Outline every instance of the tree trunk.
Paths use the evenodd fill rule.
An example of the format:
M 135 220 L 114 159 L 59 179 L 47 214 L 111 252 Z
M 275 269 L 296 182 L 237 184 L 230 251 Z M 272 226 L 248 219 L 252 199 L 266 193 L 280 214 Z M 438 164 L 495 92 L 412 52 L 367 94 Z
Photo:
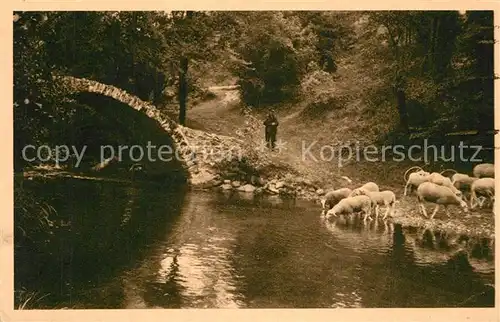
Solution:
M 396 96 L 397 104 L 398 111 L 400 120 L 400 128 L 407 134 L 409 129 L 408 118 L 406 100 L 406 95 L 403 84 L 404 80 L 401 76 L 397 76 L 396 81 L 394 87 L 394 92 Z
M 396 88 L 395 90 L 396 94 L 398 111 L 399 112 L 400 124 L 401 129 L 406 133 L 408 133 L 409 126 L 408 123 L 408 119 L 406 101 L 406 97 L 405 92 L 404 90 L 400 88 Z
M 182 57 L 180 62 L 179 75 L 179 86 L 178 90 L 179 108 L 179 123 L 184 126 L 186 119 L 186 112 L 187 90 L 187 81 L 186 77 L 188 66 L 188 60 L 186 57 Z
M 430 51 L 430 57 L 429 61 L 430 61 L 429 71 L 430 71 L 435 74 L 436 72 L 436 64 L 437 60 L 436 53 L 436 45 L 438 33 L 438 16 L 434 16 L 432 21 Z
M 186 113 L 187 89 L 187 77 L 186 79 L 188 68 L 188 57 L 184 56 L 180 58 L 179 77 L 179 87 L 178 91 L 179 107 L 179 123 L 184 126 L 186 119 Z M 189 20 L 191 20 L 193 16 L 193 11 L 187 11 L 183 22 L 189 24 Z

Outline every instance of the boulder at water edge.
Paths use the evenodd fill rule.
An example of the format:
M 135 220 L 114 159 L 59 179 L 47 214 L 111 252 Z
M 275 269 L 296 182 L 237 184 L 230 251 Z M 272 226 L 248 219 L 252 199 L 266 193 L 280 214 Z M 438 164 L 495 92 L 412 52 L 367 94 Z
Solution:
M 222 190 L 231 190 L 232 188 L 231 184 L 228 184 L 224 183 L 224 184 L 220 186 Z
M 244 185 L 238 188 L 238 191 L 246 192 L 251 193 L 253 193 L 256 189 L 253 185 L 249 184 L 245 184 L 247 185 Z

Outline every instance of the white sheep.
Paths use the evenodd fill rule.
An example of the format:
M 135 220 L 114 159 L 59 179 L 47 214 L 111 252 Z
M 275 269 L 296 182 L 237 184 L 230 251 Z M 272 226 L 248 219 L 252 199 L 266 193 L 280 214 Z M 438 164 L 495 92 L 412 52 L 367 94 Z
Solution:
M 423 170 L 419 167 L 415 167 L 408 169 L 405 173 L 405 177 L 409 170 L 416 168 L 420 169 L 419 171 L 411 173 L 407 179 L 404 192 L 405 197 L 409 188 L 410 192 L 409 190 L 410 194 L 413 187 L 418 188 L 422 183 L 427 182 L 436 183 L 434 184 L 445 186 L 452 190 L 456 195 L 460 197 L 462 196 L 462 192 L 454 186 L 450 178 L 446 177 L 439 173 L 435 172 L 430 173 Z
M 379 213 L 379 206 L 383 206 L 387 209 L 382 219 L 385 220 L 390 211 L 392 216 L 395 210 L 396 198 L 395 193 L 389 190 L 379 191 L 369 191 L 364 189 L 360 189 L 360 194 L 368 196 L 372 200 L 372 204 L 374 208 L 376 216 L 376 219 L 378 219 Z
M 494 178 L 494 164 L 488 163 L 482 163 L 484 164 L 479 164 L 474 167 L 473 169 L 473 173 L 474 177 L 480 178 L 487 177 Z
M 450 217 L 448 210 L 448 205 L 460 205 L 466 213 L 468 209 L 466 202 L 456 195 L 450 188 L 430 182 L 423 182 L 417 189 L 417 196 L 420 207 L 424 216 L 428 219 L 428 216 L 423 203 L 425 201 L 435 203 L 436 207 L 430 218 L 433 219 L 438 210 L 440 205 L 444 205 L 447 216 Z
M 335 216 L 342 214 L 352 214 L 358 212 L 364 213 L 364 222 L 369 217 L 372 209 L 372 201 L 368 196 L 364 195 L 358 195 L 360 196 L 349 197 L 341 200 L 331 209 L 326 213 L 326 218 L 329 218 L 331 216 Z
M 439 173 L 435 172 L 433 172 L 428 176 L 427 181 L 435 184 L 447 187 L 455 194 L 459 197 L 463 196 L 462 195 L 462 192 L 454 186 L 450 178 L 444 176 Z
M 350 197 L 359 196 L 357 195 L 362 195 L 361 190 L 370 191 L 374 192 L 379 191 L 379 188 L 377 184 L 373 182 L 369 182 L 367 183 L 366 183 L 362 186 L 351 191 Z
M 470 191 L 473 182 L 477 180 L 479 178 L 474 177 L 470 177 L 469 175 L 461 173 L 455 173 L 451 178 L 452 183 L 454 187 L 464 192 Z
M 406 170 L 404 176 L 405 183 L 404 196 L 411 192 L 413 188 L 418 188 L 418 186 L 422 183 L 427 181 L 427 176 L 431 174 L 430 173 L 417 166 L 415 166 Z M 411 174 L 407 177 L 406 177 L 409 171 L 413 170 L 414 169 L 418 169 L 418 171 L 410 173 Z
M 320 201 L 323 209 L 323 214 L 334 206 L 341 200 L 348 197 L 351 194 L 352 190 L 348 188 L 341 188 L 336 190 L 328 192 Z
M 410 174 L 406 183 L 404 191 L 404 196 L 412 192 L 413 188 L 418 188 L 419 185 L 425 182 L 427 182 L 427 178 L 431 174 L 427 172 L 422 170 L 422 171 L 415 172 Z
M 479 201 L 478 195 L 483 197 L 487 197 L 490 199 L 490 203 L 493 205 L 494 200 L 495 188 L 495 179 L 493 178 L 483 177 L 485 178 L 479 178 L 472 183 L 471 188 L 471 194 L 470 201 L 471 209 L 475 208 L 476 205 L 479 204 L 480 208 L 483 206 L 484 201 Z

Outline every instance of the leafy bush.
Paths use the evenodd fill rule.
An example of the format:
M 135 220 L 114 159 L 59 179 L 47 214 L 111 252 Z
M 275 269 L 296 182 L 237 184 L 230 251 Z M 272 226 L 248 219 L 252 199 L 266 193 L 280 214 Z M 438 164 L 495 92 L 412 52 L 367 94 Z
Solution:
M 237 72 L 240 79 L 238 83 L 241 87 L 241 93 L 243 101 L 251 106 L 258 106 L 264 104 L 270 104 L 289 99 L 294 96 L 300 83 L 301 72 L 294 51 L 284 43 L 263 34 L 259 36 L 251 46 L 247 47 L 243 53 L 243 58 L 252 62 L 252 68 L 244 66 Z
M 236 66 L 234 72 L 239 78 L 241 97 L 248 106 L 259 106 L 267 104 L 273 104 L 293 98 L 298 92 L 301 80 L 306 71 L 307 64 L 317 59 L 314 45 L 316 41 L 316 37 L 310 28 L 303 28 L 300 19 L 296 16 L 290 15 L 286 16 L 281 12 L 252 12 L 241 16 L 240 28 L 242 42 L 236 46 L 237 53 L 242 62 Z

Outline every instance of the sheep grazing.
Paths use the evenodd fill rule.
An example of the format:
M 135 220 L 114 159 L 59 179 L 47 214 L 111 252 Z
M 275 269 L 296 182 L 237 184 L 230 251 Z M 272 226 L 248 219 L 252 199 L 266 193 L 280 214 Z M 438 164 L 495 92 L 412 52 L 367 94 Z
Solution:
M 364 213 L 364 222 L 369 217 L 372 209 L 372 201 L 368 196 L 364 195 L 358 195 L 360 196 L 349 197 L 341 200 L 331 209 L 326 213 L 326 218 L 343 214 L 352 214 L 358 212 Z
M 379 191 L 379 188 L 377 184 L 373 182 L 368 182 L 362 186 L 353 190 L 350 195 L 350 197 L 358 196 L 363 194 L 362 191 L 368 191 L 375 192 Z
M 478 179 L 479 178 L 473 177 L 468 176 L 470 175 L 459 173 L 455 173 L 451 178 L 452 183 L 454 187 L 462 191 L 463 192 L 470 191 L 472 183 Z
M 360 189 L 361 194 L 369 197 L 372 201 L 376 215 L 376 219 L 378 219 L 379 213 L 379 206 L 386 206 L 386 211 L 382 219 L 385 220 L 390 211 L 392 216 L 395 210 L 396 198 L 395 193 L 389 190 L 379 191 L 369 191 L 364 189 Z
M 475 208 L 476 205 L 479 204 L 480 208 L 483 206 L 484 201 L 479 201 L 478 195 L 484 197 L 489 198 L 491 205 L 493 205 L 495 190 L 495 179 L 486 177 L 484 178 L 480 178 L 474 181 L 471 186 L 471 194 L 470 201 L 471 209 Z
M 406 170 L 405 174 L 404 175 L 405 183 L 404 196 L 411 192 L 413 188 L 418 188 L 419 185 L 427 181 L 427 177 L 431 174 L 430 173 L 417 166 L 415 166 Z M 418 171 L 410 173 L 410 174 L 407 179 L 406 176 L 410 170 L 414 170 L 412 169 L 418 169 Z
M 473 170 L 473 176 L 477 178 L 483 178 L 485 177 L 494 178 L 494 164 L 488 163 L 482 163 L 484 164 L 479 164 L 474 167 Z
M 445 186 L 452 190 L 456 195 L 460 197 L 462 196 L 462 192 L 454 186 L 450 178 L 446 177 L 439 173 L 435 172 L 430 173 L 423 170 L 419 167 L 412 167 L 405 172 L 405 178 L 409 170 L 414 169 L 419 169 L 419 170 L 410 174 L 407 178 L 404 193 L 406 197 L 407 193 L 411 193 L 412 188 L 418 188 L 422 183 L 426 182 L 430 182 L 438 185 Z
M 322 214 L 323 214 L 334 206 L 341 200 L 348 197 L 351 194 L 352 190 L 348 188 L 342 188 L 329 192 L 320 200 L 322 205 L 323 210 Z
M 462 192 L 454 186 L 450 178 L 444 176 L 439 173 L 435 172 L 433 172 L 427 177 L 427 181 L 435 184 L 447 187 L 455 194 L 459 197 L 461 197 L 462 196 Z
M 423 203 L 425 201 L 435 203 L 436 207 L 430 218 L 433 219 L 438 210 L 440 205 L 444 205 L 447 216 L 450 217 L 448 210 L 448 205 L 460 205 L 466 213 L 468 209 L 466 202 L 456 195 L 450 188 L 430 182 L 423 182 L 417 189 L 417 196 L 420 207 L 423 214 L 427 219 L 428 216 Z

